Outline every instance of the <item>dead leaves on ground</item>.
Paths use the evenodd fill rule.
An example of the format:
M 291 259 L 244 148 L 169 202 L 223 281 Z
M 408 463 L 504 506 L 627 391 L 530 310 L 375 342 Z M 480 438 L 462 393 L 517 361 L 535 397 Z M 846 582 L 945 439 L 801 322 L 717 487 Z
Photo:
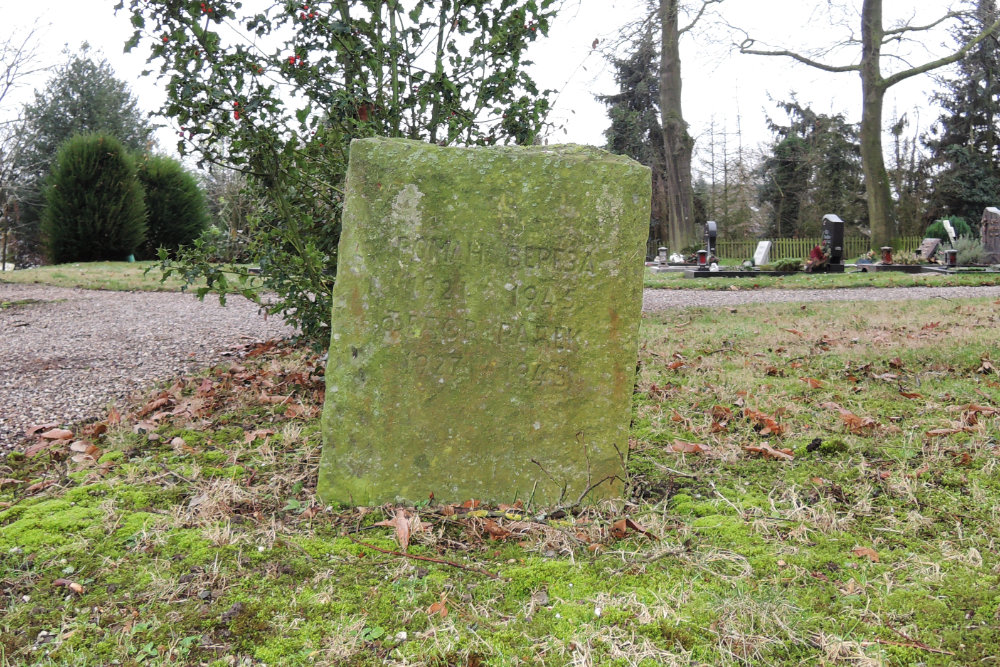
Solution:
M 780 436 L 785 433 L 785 428 L 781 425 L 772 417 L 762 412 L 748 408 L 743 408 L 743 416 L 753 424 L 754 430 L 760 434 L 765 436 L 769 435 Z
M 568 512 L 557 510 L 545 515 L 526 518 L 521 501 L 511 505 L 502 504 L 486 509 L 478 500 L 464 503 L 422 508 L 406 507 L 388 507 L 383 510 L 388 517 L 371 525 L 389 528 L 402 554 L 409 554 L 411 545 L 418 539 L 424 546 L 436 547 L 446 543 L 450 549 L 461 546 L 467 549 L 477 547 L 485 548 L 488 544 L 500 541 L 514 541 L 523 547 L 529 547 L 531 543 L 561 544 L 560 549 L 584 546 L 591 552 L 596 552 L 615 542 L 638 536 L 654 541 L 660 540 L 653 532 L 631 517 L 610 518 L 596 514 L 593 508 L 574 515 Z M 362 513 L 369 511 L 359 508 Z

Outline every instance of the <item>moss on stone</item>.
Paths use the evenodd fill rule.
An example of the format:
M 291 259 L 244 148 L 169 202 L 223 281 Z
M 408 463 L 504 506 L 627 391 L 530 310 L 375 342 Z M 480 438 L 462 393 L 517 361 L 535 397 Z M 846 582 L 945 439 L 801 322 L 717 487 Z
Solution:
M 600 480 L 595 496 L 613 495 L 627 443 L 630 400 L 634 374 L 650 187 L 649 170 L 625 158 L 582 146 L 499 148 L 445 148 L 404 140 L 370 139 L 353 141 L 333 307 L 333 321 L 323 425 L 325 442 L 318 492 L 326 502 L 374 504 L 401 498 L 419 502 L 432 494 L 439 500 L 483 499 L 508 502 L 518 499 L 549 503 L 572 500 Z

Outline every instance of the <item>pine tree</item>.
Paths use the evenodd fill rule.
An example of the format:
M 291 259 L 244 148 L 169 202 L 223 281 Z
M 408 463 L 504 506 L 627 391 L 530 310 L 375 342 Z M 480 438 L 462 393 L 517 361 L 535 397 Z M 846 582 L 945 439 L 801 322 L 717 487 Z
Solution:
M 759 195 L 759 201 L 770 205 L 772 215 L 768 233 L 787 236 L 818 235 L 823 215 L 831 213 L 838 215 L 850 226 L 863 227 L 867 221 L 858 131 L 857 126 L 847 122 L 842 114 L 829 115 L 817 113 L 793 100 L 778 104 L 788 115 L 789 123 L 784 126 L 769 120 L 770 127 L 776 137 L 771 156 L 761 166 L 763 181 Z
M 934 98 L 945 109 L 925 141 L 931 151 L 934 185 L 930 199 L 929 218 L 958 216 L 971 220 L 979 220 L 985 207 L 1000 205 L 1000 134 L 997 126 L 1000 121 L 1000 36 L 994 34 L 981 41 L 972 52 L 956 66 L 956 77 L 944 81 L 945 91 Z M 992 24 L 1000 15 L 995 0 L 978 0 L 976 14 L 962 23 L 954 32 L 955 41 L 962 43 L 982 31 L 983 26 Z
M 597 99 L 607 105 L 611 126 L 603 132 L 607 140 L 606 149 L 614 153 L 626 155 L 651 168 L 653 184 L 653 196 L 651 210 L 651 237 L 665 244 L 669 238 L 663 133 L 660 123 L 659 98 L 659 54 L 651 33 L 648 29 L 633 52 L 624 58 L 612 58 L 611 62 L 615 69 L 615 79 L 620 91 L 613 95 L 598 95 Z
M 24 180 L 24 206 L 22 210 L 28 239 L 37 242 L 38 223 L 42 204 L 42 186 L 61 146 L 74 135 L 93 132 L 105 133 L 118 139 L 127 150 L 138 153 L 146 151 L 153 131 L 125 82 L 117 78 L 106 59 L 94 60 L 86 43 L 80 52 L 69 54 L 65 63 L 59 67 L 41 91 L 36 91 L 34 101 L 24 106 L 23 115 L 27 146 L 18 157 L 19 170 Z

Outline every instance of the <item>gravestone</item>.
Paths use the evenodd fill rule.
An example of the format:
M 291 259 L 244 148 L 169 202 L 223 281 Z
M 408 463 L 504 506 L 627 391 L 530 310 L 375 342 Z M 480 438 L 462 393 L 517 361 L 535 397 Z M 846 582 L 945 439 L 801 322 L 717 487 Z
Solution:
M 717 257 L 717 223 L 714 221 L 707 221 L 704 230 L 704 236 L 706 244 L 706 249 L 710 257 Z
M 622 457 L 627 451 L 651 191 L 650 170 L 629 159 L 581 146 L 448 148 L 406 140 L 373 138 L 352 141 L 333 305 L 332 331 L 322 425 L 324 442 L 317 492 L 324 501 L 367 505 L 406 500 L 464 501 L 473 498 L 491 501 L 573 502 L 592 486 L 591 498 L 618 494 Z
M 987 207 L 984 211 L 981 221 L 981 231 L 980 238 L 985 250 L 986 256 L 985 261 L 989 264 L 993 264 L 1000 263 L 1000 209 L 993 207 Z
M 762 266 L 770 263 L 770 253 L 772 242 L 770 241 L 760 241 L 755 250 L 753 260 L 755 266 Z
M 957 239 L 955 230 L 950 220 L 943 220 L 943 226 L 949 238 L 950 245 L 954 247 Z
M 821 231 L 821 241 L 822 245 L 826 246 L 826 251 L 830 256 L 830 265 L 839 265 L 843 263 L 844 227 L 844 222 L 836 214 L 828 214 L 823 217 Z
M 919 256 L 926 260 L 932 259 L 936 253 L 941 243 L 940 239 L 932 237 L 924 238 L 917 252 Z

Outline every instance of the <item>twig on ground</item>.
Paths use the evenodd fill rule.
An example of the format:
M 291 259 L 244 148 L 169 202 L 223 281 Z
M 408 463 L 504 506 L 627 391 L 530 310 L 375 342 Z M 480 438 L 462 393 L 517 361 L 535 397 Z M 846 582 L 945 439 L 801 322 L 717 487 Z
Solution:
M 349 535 L 345 535 L 349 540 L 358 545 L 384 554 L 450 566 L 487 576 L 493 579 L 500 579 L 499 575 L 480 568 L 465 565 L 452 561 L 391 550 L 384 549 L 355 539 Z
M 681 472 L 663 465 L 653 460 L 653 464 L 662 471 L 681 477 L 693 479 L 697 480 L 699 478 L 695 475 Z

